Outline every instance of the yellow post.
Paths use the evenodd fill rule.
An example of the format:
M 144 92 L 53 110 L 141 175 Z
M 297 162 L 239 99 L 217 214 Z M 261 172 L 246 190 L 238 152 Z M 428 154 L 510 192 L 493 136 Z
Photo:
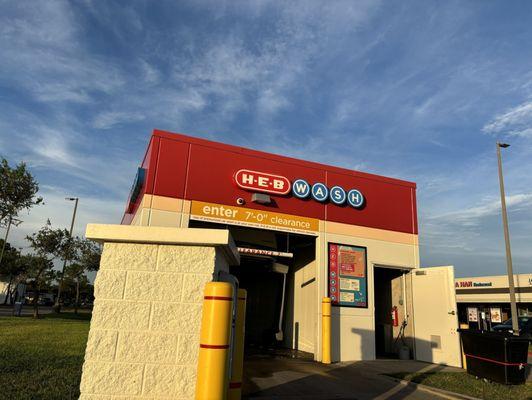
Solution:
M 327 364 L 331 364 L 331 299 L 325 296 L 322 300 L 322 363 Z
M 233 288 L 231 284 L 226 282 L 210 282 L 205 285 L 202 319 L 200 337 L 200 346 L 197 371 L 196 392 L 195 399 L 200 400 L 226 400 L 228 375 L 228 358 L 230 346 L 232 311 L 232 300 Z
M 467 359 L 463 350 L 463 343 L 460 337 L 460 343 L 462 359 L 462 367 L 463 369 L 467 369 Z M 460 323 L 459 326 L 462 329 L 469 329 L 469 324 L 467 323 Z
M 246 305 L 247 291 L 243 289 L 238 289 L 238 298 L 236 318 L 235 329 L 235 335 L 233 355 L 232 372 L 229 384 L 228 400 L 240 400 L 241 398 L 243 371 L 244 341 L 245 335 L 245 321 Z

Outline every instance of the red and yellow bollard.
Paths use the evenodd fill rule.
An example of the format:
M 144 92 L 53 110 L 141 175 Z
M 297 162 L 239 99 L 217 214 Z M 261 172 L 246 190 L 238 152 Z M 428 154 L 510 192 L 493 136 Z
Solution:
M 237 310 L 236 315 L 234 347 L 233 353 L 232 374 L 229 383 L 228 400 L 241 400 L 243 369 L 244 341 L 245 333 L 245 321 L 246 305 L 247 291 L 243 289 L 238 289 L 238 295 Z
M 226 282 L 208 282 L 205 287 L 200 339 L 200 348 L 199 352 L 195 399 L 200 400 L 226 400 L 228 373 L 228 359 L 230 348 L 232 313 L 233 288 L 231 284 Z
M 325 296 L 322 300 L 322 363 L 327 364 L 331 364 L 331 299 Z

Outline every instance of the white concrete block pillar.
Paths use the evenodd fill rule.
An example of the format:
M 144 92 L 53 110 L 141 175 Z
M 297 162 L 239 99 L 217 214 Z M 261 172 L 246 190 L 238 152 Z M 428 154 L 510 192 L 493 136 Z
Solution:
M 228 271 L 230 265 L 239 264 L 239 256 L 228 230 L 193 229 L 112 225 L 98 225 L 88 224 L 86 234 L 87 238 L 102 242 L 104 246 L 100 268 L 95 281 L 95 300 L 81 382 L 81 399 L 190 399 L 194 397 L 204 283 L 211 281 L 219 271 Z

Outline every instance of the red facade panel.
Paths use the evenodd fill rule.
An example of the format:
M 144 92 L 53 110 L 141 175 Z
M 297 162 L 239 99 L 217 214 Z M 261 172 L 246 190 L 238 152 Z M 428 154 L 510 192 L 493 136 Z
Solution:
M 338 185 L 347 191 L 354 188 L 363 193 L 365 200 L 363 207 L 356 209 L 347 204 L 340 206 L 331 203 L 327 203 L 327 220 L 349 224 L 390 230 L 409 233 L 417 233 L 413 222 L 411 188 L 407 186 L 397 185 L 363 177 L 356 177 L 335 173 L 327 173 L 327 184 L 328 188 Z
M 236 199 L 240 197 L 247 201 L 244 207 L 263 210 L 271 210 L 282 213 L 299 215 L 321 219 L 325 219 L 325 206 L 315 201 L 303 201 L 295 199 L 289 194 L 285 196 L 271 195 L 275 202 L 270 205 L 262 205 L 251 202 L 251 192 L 239 188 L 234 182 L 233 176 L 239 170 L 243 168 L 271 174 L 281 175 L 292 181 L 299 177 L 304 176 L 313 181 L 325 181 L 325 171 L 312 168 L 300 166 L 269 159 L 211 147 L 192 144 L 190 153 L 186 199 L 231 205 L 236 205 Z
M 246 202 L 245 207 L 297 215 L 331 221 L 408 233 L 417 233 L 417 223 L 415 183 L 300 160 L 166 132 L 155 130 L 142 165 L 147 171 L 145 192 L 163 196 L 181 198 L 230 205 L 236 205 L 237 198 L 243 198 Z M 252 193 L 237 186 L 234 181 L 234 174 L 241 169 L 256 171 L 286 177 L 292 182 L 298 179 L 304 179 L 311 185 L 317 182 L 324 183 L 329 189 L 337 184 L 347 191 L 357 189 L 362 192 L 366 201 L 362 208 L 356 209 L 348 205 L 339 206 L 329 202 L 321 203 L 310 198 L 304 200 L 296 198 L 292 194 L 282 195 L 272 194 L 273 204 L 263 205 L 251 202 Z M 123 223 L 130 221 L 125 214 Z
M 160 138 L 160 142 L 155 171 L 155 180 L 152 194 L 156 195 L 177 198 L 185 198 L 185 186 L 187 174 L 187 168 L 188 156 L 190 144 L 165 138 Z

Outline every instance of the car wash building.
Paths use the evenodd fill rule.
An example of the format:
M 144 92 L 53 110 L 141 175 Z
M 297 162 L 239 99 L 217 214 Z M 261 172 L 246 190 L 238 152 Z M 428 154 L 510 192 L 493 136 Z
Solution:
M 332 361 L 369 360 L 396 353 L 399 346 L 407 346 L 412 357 L 424 361 L 460 365 L 460 359 L 453 271 L 451 267 L 420 268 L 416 203 L 416 185 L 410 182 L 252 150 L 172 133 L 154 130 L 134 182 L 122 224 L 191 228 L 229 229 L 241 255 L 241 265 L 232 267 L 230 272 L 248 292 L 245 335 L 246 351 L 286 348 L 310 353 L 315 360 L 321 360 L 321 301 L 327 295 L 332 301 Z

